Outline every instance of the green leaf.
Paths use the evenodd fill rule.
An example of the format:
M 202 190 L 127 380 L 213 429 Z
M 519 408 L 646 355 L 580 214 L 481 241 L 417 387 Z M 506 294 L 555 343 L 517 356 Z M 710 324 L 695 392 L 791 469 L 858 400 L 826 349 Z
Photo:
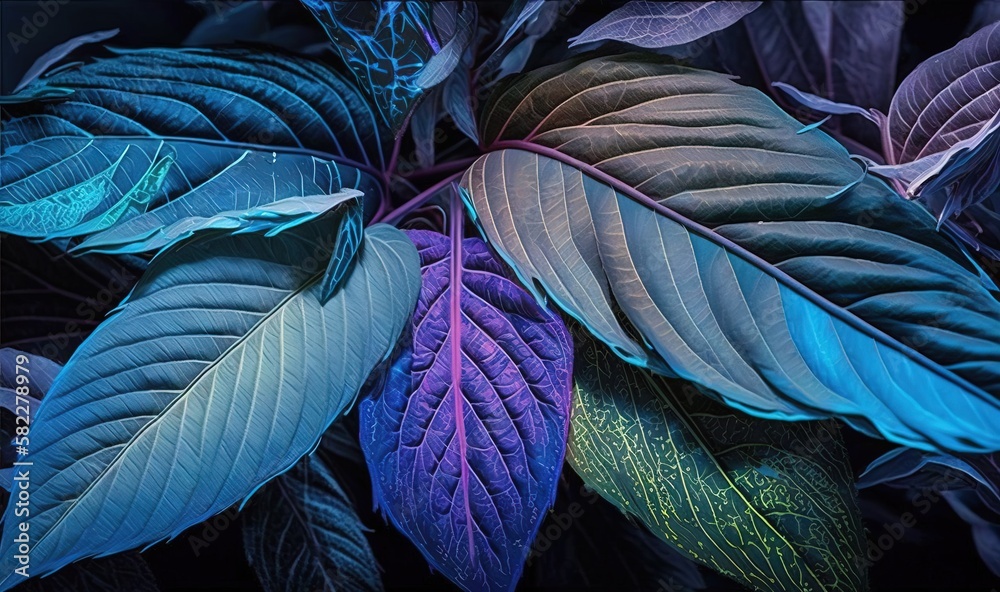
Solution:
M 655 533 L 687 556 L 757 590 L 861 590 L 867 588 L 863 558 L 863 529 L 855 498 L 851 468 L 835 422 L 780 423 L 746 416 L 715 402 L 685 381 L 667 379 L 625 363 L 580 331 L 577 335 L 574 399 L 567 459 L 584 481 L 624 512 L 637 517 Z
M 491 151 L 468 170 L 462 182 L 482 233 L 538 298 L 550 297 L 627 361 L 699 383 L 739 410 L 764 418 L 794 420 L 838 417 L 863 432 L 922 449 L 980 453 L 1000 448 L 1000 303 L 982 284 L 975 268 L 955 244 L 936 231 L 936 220 L 918 205 L 904 200 L 850 159 L 843 148 L 819 130 L 808 131 L 757 90 L 739 85 L 727 76 L 666 64 L 653 56 L 630 55 L 558 64 L 499 84 L 482 117 L 482 136 Z
M 58 375 L 32 419 L 29 452 L 24 460 L 31 463 L 31 515 L 4 523 L 0 591 L 23 582 L 25 573 L 15 573 L 19 525 L 28 523 L 31 534 L 30 576 L 44 575 L 80 558 L 118 552 L 167 539 L 243 500 L 264 483 L 282 473 L 313 448 L 332 421 L 349 409 L 372 370 L 387 359 L 412 312 L 421 283 L 416 249 L 403 233 L 383 224 L 369 227 L 349 275 L 327 303 L 320 303 L 321 277 L 334 243 L 336 226 L 325 218 L 272 236 L 205 232 L 158 255 L 127 299 L 80 347 Z M 12 517 L 16 495 L 7 506 Z

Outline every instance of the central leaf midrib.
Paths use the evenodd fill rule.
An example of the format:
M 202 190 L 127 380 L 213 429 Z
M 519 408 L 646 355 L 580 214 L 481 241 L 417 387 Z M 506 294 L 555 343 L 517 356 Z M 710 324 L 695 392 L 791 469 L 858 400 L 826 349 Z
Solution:
M 217 367 L 237 348 L 241 346 L 279 311 L 294 298 L 313 285 L 322 276 L 322 272 L 318 272 L 304 281 L 301 286 L 292 291 L 265 314 L 247 331 L 196 375 L 183 390 L 152 419 L 141 427 L 129 440 L 122 444 L 122 448 L 94 478 L 86 488 L 70 504 L 34 545 L 37 546 L 59 527 L 64 520 L 72 511 L 102 479 L 112 467 L 116 465 L 144 433 L 160 420 L 173 408 L 183 400 L 207 373 Z
M 220 140 L 182 136 L 146 135 L 100 135 L 84 136 L 63 134 L 37 138 L 19 146 L 23 147 L 50 140 L 74 140 L 96 142 L 104 140 L 112 140 L 129 142 L 148 141 L 154 141 L 197 144 L 233 149 L 240 149 L 260 153 L 275 153 L 292 156 L 310 156 L 322 160 L 333 162 L 339 165 L 351 167 L 374 177 L 376 181 L 380 179 L 383 173 L 370 165 L 361 163 L 346 156 L 332 154 L 327 152 L 301 147 L 256 144 L 229 140 Z
M 665 206 L 622 181 L 586 163 L 555 149 L 521 140 L 502 140 L 490 146 L 490 152 L 499 152 L 506 149 L 522 150 L 555 160 L 579 170 L 583 173 L 609 186 L 616 191 L 680 225 L 690 232 L 708 240 L 742 258 L 766 275 L 772 278 L 831 315 L 887 347 L 891 348 L 913 360 L 918 365 L 932 372 L 985 402 L 992 402 L 993 398 L 986 392 L 875 327 L 862 319 L 840 307 L 750 251 L 729 239 Z
M 456 428 L 456 436 L 459 448 L 460 481 L 458 486 L 462 488 L 464 509 L 465 513 L 470 564 L 475 562 L 475 555 L 473 521 L 469 500 L 469 471 L 467 455 L 467 446 L 464 423 L 463 396 L 461 381 L 461 314 L 462 272 L 463 260 L 462 243 L 464 228 L 464 210 L 459 192 L 453 189 L 451 198 L 450 219 L 451 258 L 450 265 L 450 291 L 449 308 L 451 329 L 448 336 L 451 341 L 451 376 Z

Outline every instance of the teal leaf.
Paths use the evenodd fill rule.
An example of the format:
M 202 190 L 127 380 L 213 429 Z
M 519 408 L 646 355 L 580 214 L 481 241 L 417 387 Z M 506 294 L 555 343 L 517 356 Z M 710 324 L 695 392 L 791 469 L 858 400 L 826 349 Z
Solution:
M 340 57 L 354 75 L 358 84 L 373 102 L 385 123 L 394 134 L 398 134 L 425 91 L 444 80 L 458 64 L 462 54 L 476 28 L 476 10 L 470 1 L 459 11 L 459 2 L 302 0 L 326 31 Z
M 302 459 L 288 472 L 269 483 L 251 502 L 243 519 L 243 538 L 247 557 L 266 592 L 295 592 L 307 590 L 381 591 L 382 587 L 378 566 L 365 536 L 364 527 L 357 516 L 348 496 L 338 483 L 330 465 L 335 459 L 323 454 L 322 449 Z
M 157 256 L 127 299 L 78 349 L 52 385 L 35 417 L 27 461 L 32 462 L 32 513 L 28 520 L 33 537 L 30 575 L 44 575 L 80 558 L 114 553 L 167 539 L 239 502 L 309 452 L 332 421 L 350 407 L 371 371 L 388 357 L 411 313 L 420 287 L 417 251 L 403 233 L 379 224 L 366 230 L 363 248 L 342 288 L 324 305 L 319 303 L 320 278 L 335 241 L 329 221 L 319 220 L 269 238 L 259 234 L 204 233 Z M 3 535 L 0 590 L 7 590 L 25 579 L 15 572 L 14 535 L 19 523 L 7 520 Z
M 1000 303 L 982 284 L 973 265 L 918 204 L 899 199 L 887 185 L 866 175 L 841 146 L 819 130 L 799 135 L 800 125 L 759 92 L 722 76 L 632 55 L 559 64 L 501 83 L 484 112 L 480 134 L 492 152 L 479 158 L 462 180 L 477 222 L 491 244 L 539 297 L 548 296 L 627 360 L 699 383 L 736 409 L 765 418 L 796 420 L 838 417 L 865 433 L 922 449 L 967 452 L 1000 451 Z
M 189 228 L 234 228 L 234 220 L 276 207 L 274 203 L 291 198 L 312 200 L 299 224 L 324 211 L 322 196 L 330 196 L 327 210 L 338 204 L 346 190 L 364 194 L 366 208 L 372 215 L 382 195 L 383 148 L 375 116 L 353 86 L 325 65 L 288 55 L 257 50 L 156 49 L 121 52 L 113 58 L 61 70 L 45 78 L 43 84 L 73 89 L 73 100 L 17 106 L 0 134 L 5 166 L 0 173 L 0 231 L 38 239 L 87 236 L 86 249 L 121 253 L 163 248 L 185 236 Z M 287 214 L 270 224 L 265 217 L 257 216 L 253 228 L 288 226 Z M 43 82 L 36 81 L 21 92 L 30 92 Z

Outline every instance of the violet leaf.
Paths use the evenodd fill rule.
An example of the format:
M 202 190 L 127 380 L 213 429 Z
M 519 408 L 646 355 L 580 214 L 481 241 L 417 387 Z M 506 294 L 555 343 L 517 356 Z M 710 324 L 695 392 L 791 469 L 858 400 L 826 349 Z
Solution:
M 519 578 L 532 540 L 554 499 L 564 455 L 568 427 L 573 358 L 570 337 L 560 317 L 542 307 L 518 285 L 504 276 L 504 269 L 480 238 L 461 239 L 460 218 L 454 221 L 451 237 L 427 231 L 407 232 L 418 249 L 422 268 L 422 287 L 412 322 L 412 337 L 406 338 L 382 385 L 360 403 L 361 443 L 371 472 L 376 503 L 398 528 L 418 546 L 430 564 L 465 590 L 512 590 Z
M 603 40 L 619 41 L 646 48 L 661 48 L 679 45 L 693 41 L 711 33 L 728 27 L 759 7 L 761 2 L 712 1 L 708 2 L 654 2 L 642 0 L 632 0 L 604 17 L 571 40 L 571 46 Z

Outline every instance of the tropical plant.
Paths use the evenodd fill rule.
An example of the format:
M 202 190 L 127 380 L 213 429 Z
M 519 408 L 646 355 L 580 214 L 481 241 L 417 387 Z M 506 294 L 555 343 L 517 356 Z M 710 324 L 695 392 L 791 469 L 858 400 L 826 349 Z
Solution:
M 122 287 L 107 318 L 82 305 L 63 349 L 18 334 L 0 354 L 7 505 L 0 548 L 0 591 L 20 585 L 156 589 L 151 573 L 136 553 L 243 504 L 245 555 L 265 590 L 380 590 L 381 575 L 346 474 L 367 468 L 376 507 L 441 574 L 465 590 L 509 590 L 598 496 L 611 503 L 578 526 L 614 533 L 633 586 L 706 587 L 698 564 L 755 590 L 867 590 L 870 555 L 843 427 L 900 446 L 874 462 L 860 482 L 916 489 L 943 472 L 959 473 L 945 496 L 972 526 L 984 562 L 1000 577 L 1000 351 L 1000 301 L 995 283 L 1000 257 L 1000 22 L 987 21 L 966 39 L 921 64 L 894 85 L 906 4 L 891 2 L 626 2 L 575 29 L 566 22 L 578 2 L 518 0 L 501 11 L 491 2 L 301 2 L 313 25 L 274 25 L 271 3 L 247 3 L 205 18 L 182 48 L 98 49 L 115 30 L 77 37 L 44 54 L 3 102 L 0 232 L 32 240 L 16 269 L 52 287 L 28 262 L 55 259 L 102 284 L 113 276 Z M 104 57 L 54 66 L 82 47 Z M 576 576 L 560 567 L 552 571 L 566 586 Z

